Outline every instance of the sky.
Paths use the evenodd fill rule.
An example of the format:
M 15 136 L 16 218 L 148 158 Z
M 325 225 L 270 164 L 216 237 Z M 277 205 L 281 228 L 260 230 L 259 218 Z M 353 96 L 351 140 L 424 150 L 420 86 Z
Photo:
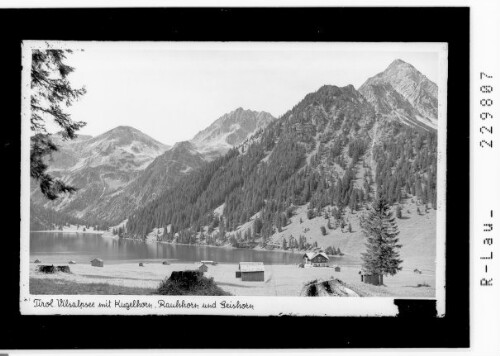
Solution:
M 410 63 L 431 80 L 438 83 L 439 74 L 439 44 L 407 44 L 283 43 L 152 43 L 80 42 L 54 44 L 82 50 L 68 55 L 67 63 L 76 69 L 68 78 L 74 87 L 86 86 L 87 93 L 68 110 L 73 120 L 86 122 L 87 126 L 78 133 L 95 136 L 121 125 L 132 126 L 166 145 L 189 139 L 223 115 L 239 107 L 259 111 L 267 111 L 277 118 L 290 109 L 309 93 L 315 91 L 325 84 L 344 86 L 351 84 L 357 88 L 370 77 L 382 71 L 394 60 L 398 58 Z

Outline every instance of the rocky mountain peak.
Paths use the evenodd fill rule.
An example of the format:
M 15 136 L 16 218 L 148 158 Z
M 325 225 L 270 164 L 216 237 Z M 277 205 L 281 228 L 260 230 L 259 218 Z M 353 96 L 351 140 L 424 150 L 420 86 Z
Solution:
M 215 122 L 205 129 L 196 134 L 191 141 L 200 152 L 212 152 L 225 153 L 231 148 L 241 144 L 246 138 L 250 136 L 258 130 L 265 127 L 275 119 L 271 114 L 263 111 L 259 111 L 246 110 L 239 106 L 238 108 L 218 118 Z
M 398 111 L 405 117 L 403 121 L 407 124 L 425 125 L 426 127 L 435 129 L 437 127 L 438 109 L 438 89 L 437 85 L 420 72 L 412 65 L 400 59 L 396 59 L 382 72 L 370 78 L 359 88 L 359 92 L 382 114 L 388 114 Z
M 171 151 L 187 151 L 192 152 L 196 151 L 196 150 L 193 144 L 189 141 L 181 141 L 176 143 L 175 143 L 173 147 L 172 146 Z
M 410 64 L 400 59 L 395 59 L 388 67 L 386 70 L 390 68 L 393 68 L 402 66 L 406 66 L 410 67 L 414 69 L 414 67 Z

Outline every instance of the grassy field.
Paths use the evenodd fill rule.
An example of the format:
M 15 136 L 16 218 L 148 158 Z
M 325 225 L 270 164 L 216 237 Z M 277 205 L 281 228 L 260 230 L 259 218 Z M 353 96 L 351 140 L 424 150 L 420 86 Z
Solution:
M 398 297 L 431 298 L 435 297 L 435 279 L 433 274 L 416 274 L 408 270 L 404 271 L 393 277 L 384 278 L 385 286 L 372 286 L 361 282 L 357 267 L 342 267 L 341 272 L 335 272 L 333 268 L 299 268 L 293 265 L 265 265 L 265 278 L 264 282 L 242 282 L 241 279 L 235 278 L 236 264 L 220 264 L 216 266 L 210 266 L 206 277 L 213 277 L 217 285 L 225 291 L 234 295 L 249 296 L 299 296 L 305 283 L 317 279 L 326 279 L 337 278 L 345 283 L 361 296 L 377 296 Z M 65 273 L 45 274 L 37 271 L 35 263 L 30 266 L 30 290 L 32 294 L 135 294 L 140 295 L 153 293 L 158 287 L 161 281 L 170 276 L 171 272 L 192 269 L 196 268 L 195 264 L 187 263 L 164 265 L 157 263 L 145 263 L 143 268 L 136 263 L 106 265 L 102 268 L 78 264 L 70 266 L 72 273 Z M 428 284 L 430 287 L 418 287 L 419 284 Z
M 155 294 L 157 290 L 146 288 L 128 287 L 105 283 L 83 283 L 73 282 L 62 279 L 56 277 L 52 279 L 46 278 L 42 279 L 34 278 L 30 278 L 30 294 L 43 295 L 52 295 L 56 294 L 67 295 L 82 295 L 86 294 L 97 295 L 146 295 Z

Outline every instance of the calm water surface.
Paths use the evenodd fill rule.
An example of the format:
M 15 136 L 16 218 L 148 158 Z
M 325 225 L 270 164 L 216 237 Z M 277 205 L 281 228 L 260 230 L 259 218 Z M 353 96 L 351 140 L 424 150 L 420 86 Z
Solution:
M 45 263 L 66 263 L 71 260 L 80 263 L 87 263 L 95 257 L 101 258 L 107 263 L 116 263 L 151 260 L 161 261 L 166 260 L 173 262 L 194 262 L 202 260 L 212 260 L 221 263 L 238 263 L 242 261 L 261 261 L 267 264 L 297 264 L 301 262 L 302 254 L 273 251 L 263 251 L 244 249 L 230 249 L 204 246 L 177 245 L 158 243 L 145 243 L 137 241 L 104 238 L 97 234 L 83 234 L 52 232 L 30 232 L 30 261 L 38 259 Z M 342 265 L 356 265 L 360 262 L 349 256 L 333 257 L 332 263 Z

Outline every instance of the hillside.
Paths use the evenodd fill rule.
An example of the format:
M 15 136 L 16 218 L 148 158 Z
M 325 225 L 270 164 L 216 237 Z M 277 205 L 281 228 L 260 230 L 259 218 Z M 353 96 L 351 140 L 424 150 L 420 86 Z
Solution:
M 359 231 L 359 218 L 377 194 L 385 196 L 391 205 L 407 204 L 406 210 L 416 210 L 416 203 L 425 211 L 436 205 L 437 136 L 434 124 L 426 124 L 438 120 L 432 115 L 437 107 L 437 87 L 410 65 L 397 60 L 384 71 L 369 79 L 358 91 L 351 85 L 344 87 L 326 85 L 308 95 L 280 118 L 273 121 L 241 149 L 231 150 L 223 157 L 212 161 L 189 174 L 180 182 L 164 192 L 156 199 L 130 216 L 127 225 L 127 236 L 142 239 L 155 228 L 165 228 L 162 240 L 173 242 L 242 246 L 259 244 L 260 248 L 274 248 L 284 229 L 297 229 L 295 212 L 306 207 L 307 214 L 321 216 L 333 209 L 349 213 L 338 220 L 349 218 L 354 231 Z M 430 229 L 421 228 L 421 215 L 413 214 L 401 220 L 402 240 L 408 241 L 420 231 L 426 244 L 432 247 L 435 240 L 435 221 L 429 212 Z M 359 234 L 351 240 L 339 235 L 338 247 L 354 254 L 360 254 L 363 240 Z M 300 233 L 295 238 L 300 249 L 313 248 L 314 243 L 323 248 L 331 246 L 327 240 L 315 234 L 310 236 L 311 242 L 299 241 Z M 249 227 L 248 231 L 242 231 L 241 226 Z M 332 239 L 339 233 L 331 232 Z M 433 255 L 431 250 L 422 253 Z
M 344 254 L 360 259 L 360 252 L 365 250 L 366 239 L 360 227 L 360 217 L 365 211 L 351 213 L 348 208 L 345 214 L 346 225 L 344 228 L 336 227 L 331 223 L 329 228 L 328 219 L 325 219 L 325 214 L 309 219 L 307 215 L 307 205 L 297 207 L 287 226 L 283 227 L 281 232 L 277 232 L 270 237 L 270 242 L 282 250 L 284 238 L 286 246 L 290 250 L 290 238 L 298 239 L 300 236 L 304 236 L 310 245 L 317 245 L 325 248 L 332 247 L 339 250 Z M 434 270 L 436 248 L 435 241 L 436 211 L 432 209 L 426 210 L 422 204 L 412 203 L 410 199 L 405 199 L 401 205 L 403 209 L 403 218 L 396 220 L 400 233 L 399 238 L 402 245 L 401 256 L 404 262 L 403 268 L 412 270 L 416 268 L 427 271 Z M 321 226 L 325 227 L 326 235 L 322 234 Z M 332 207 L 325 207 L 325 211 L 329 211 Z M 335 221 L 330 216 L 330 222 Z M 348 227 L 351 223 L 351 233 Z

